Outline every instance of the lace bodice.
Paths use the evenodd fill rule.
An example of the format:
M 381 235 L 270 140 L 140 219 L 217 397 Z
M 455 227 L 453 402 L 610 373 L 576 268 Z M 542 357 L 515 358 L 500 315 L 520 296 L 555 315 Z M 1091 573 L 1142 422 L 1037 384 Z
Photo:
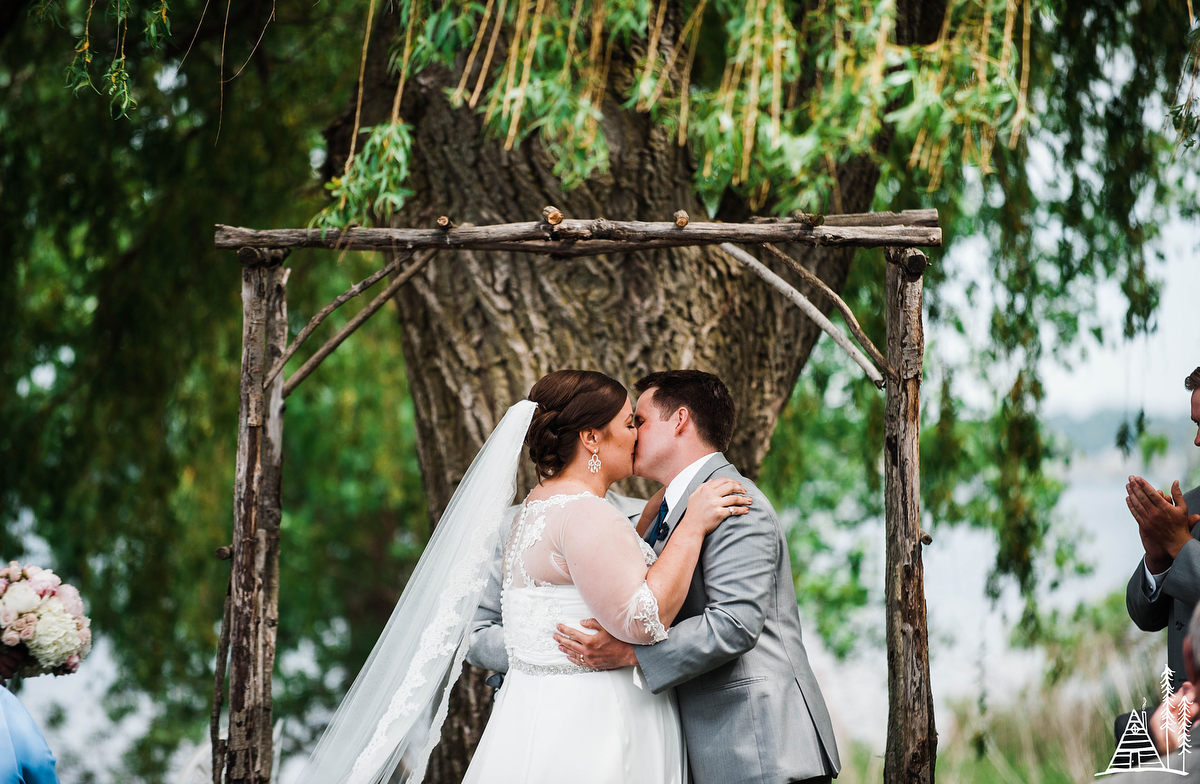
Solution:
M 540 666 L 569 665 L 552 636 L 558 622 L 577 626 L 582 619 L 593 617 L 614 637 L 633 644 L 651 644 L 667 639 L 667 633 L 658 616 L 658 604 L 645 579 L 655 557 L 630 524 L 609 502 L 588 492 L 529 501 L 515 519 L 505 548 L 502 587 L 502 616 L 510 659 Z

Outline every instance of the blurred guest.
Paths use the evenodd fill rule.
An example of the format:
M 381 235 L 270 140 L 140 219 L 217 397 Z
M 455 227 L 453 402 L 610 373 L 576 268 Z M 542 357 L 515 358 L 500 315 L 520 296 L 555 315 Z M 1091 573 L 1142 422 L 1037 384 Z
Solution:
M 0 657 L 0 782 L 7 784 L 58 784 L 55 759 L 34 720 L 14 695 L 3 684 L 12 677 L 24 659 L 23 648 L 10 649 Z
M 1168 630 L 1168 663 L 1175 674 L 1174 685 L 1177 689 L 1183 678 L 1183 659 L 1182 646 L 1193 610 L 1200 598 L 1200 544 L 1194 537 L 1200 530 L 1192 528 L 1200 518 L 1200 514 L 1189 514 L 1189 510 L 1200 511 L 1200 487 L 1183 494 L 1178 481 L 1173 483 L 1169 499 L 1157 491 L 1144 478 L 1131 476 L 1127 485 L 1127 504 L 1137 522 L 1145 553 L 1128 584 L 1126 596 L 1128 612 L 1137 626 L 1144 631 Z M 1191 392 L 1191 419 L 1199 425 L 1194 444 L 1200 448 L 1200 367 L 1185 380 L 1185 388 Z
M 1137 523 L 1145 554 L 1138 564 L 1127 586 L 1126 599 L 1129 616 L 1140 629 L 1152 632 L 1167 629 L 1168 664 L 1173 673 L 1172 686 L 1178 690 L 1184 679 L 1183 642 L 1187 634 L 1190 619 L 1200 597 L 1200 542 L 1196 541 L 1200 527 L 1193 527 L 1200 519 L 1200 514 L 1191 514 L 1188 510 L 1200 510 L 1200 487 L 1183 494 L 1178 481 L 1173 482 L 1170 497 L 1160 493 L 1143 478 L 1131 476 L 1127 485 L 1126 503 Z M 1185 389 L 1190 392 L 1191 418 L 1198 428 L 1194 442 L 1200 448 L 1200 367 L 1185 379 Z M 1117 718 L 1114 730 L 1118 740 L 1122 736 L 1128 718 L 1126 714 Z

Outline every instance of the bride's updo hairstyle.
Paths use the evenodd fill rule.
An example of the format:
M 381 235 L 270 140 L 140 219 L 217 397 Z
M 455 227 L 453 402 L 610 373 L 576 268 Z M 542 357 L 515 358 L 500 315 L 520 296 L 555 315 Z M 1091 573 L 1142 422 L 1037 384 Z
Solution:
M 589 429 L 603 430 L 617 416 L 629 398 L 627 390 L 616 380 L 602 373 L 583 370 L 562 370 L 548 374 L 535 383 L 527 398 L 539 405 L 532 419 L 525 442 L 540 479 L 546 479 L 558 475 L 575 456 L 579 447 L 579 432 Z

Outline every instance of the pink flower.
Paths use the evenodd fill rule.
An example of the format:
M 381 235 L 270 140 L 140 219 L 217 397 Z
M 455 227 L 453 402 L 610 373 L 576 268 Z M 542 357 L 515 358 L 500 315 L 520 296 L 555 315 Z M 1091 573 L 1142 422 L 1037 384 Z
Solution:
M 19 616 L 16 609 L 8 607 L 0 607 L 0 627 L 7 628 L 13 625 L 17 620 Z
M 78 630 L 78 634 L 82 646 L 86 647 L 90 645 L 92 641 L 92 634 L 89 628 L 86 627 Z
M 29 576 L 29 581 L 30 587 L 34 589 L 40 597 L 44 597 L 49 594 L 53 594 L 61 583 L 61 579 L 51 571 L 42 569 Z M 31 567 L 26 567 L 27 574 Z
M 33 564 L 27 564 L 23 570 L 25 578 L 32 578 L 44 570 L 42 568 Z
M 27 641 L 32 640 L 36 633 L 36 623 L 32 623 L 25 626 L 25 628 L 20 631 L 19 636 L 22 641 Z
M 28 615 L 21 615 L 9 626 L 20 634 L 28 624 Z
M 76 672 L 82 659 L 78 654 L 74 654 L 65 662 L 64 666 L 67 673 L 72 673 Z
M 0 578 L 0 596 L 2 596 L 4 592 L 7 588 L 10 582 L 5 578 Z
M 84 615 L 84 609 L 81 597 L 78 590 L 74 586 L 63 584 L 57 589 L 57 595 L 59 599 L 63 604 L 64 608 L 69 614 L 78 618 Z
M 9 647 L 14 647 L 20 644 L 20 638 L 18 632 L 10 628 L 5 630 L 0 636 L 0 643 Z

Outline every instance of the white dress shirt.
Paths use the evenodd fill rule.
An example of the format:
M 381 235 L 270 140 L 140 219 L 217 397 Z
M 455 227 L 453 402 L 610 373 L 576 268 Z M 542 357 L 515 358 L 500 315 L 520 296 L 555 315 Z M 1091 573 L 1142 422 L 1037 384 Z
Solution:
M 668 507 L 668 516 L 681 499 L 688 486 L 703 466 L 717 452 L 710 452 L 686 467 L 668 484 L 663 498 Z
M 1162 580 L 1169 571 L 1169 568 L 1161 573 L 1152 575 L 1143 558 L 1143 565 L 1146 578 L 1147 588 L 1146 594 L 1149 599 L 1153 600 L 1157 598 L 1157 594 Z

